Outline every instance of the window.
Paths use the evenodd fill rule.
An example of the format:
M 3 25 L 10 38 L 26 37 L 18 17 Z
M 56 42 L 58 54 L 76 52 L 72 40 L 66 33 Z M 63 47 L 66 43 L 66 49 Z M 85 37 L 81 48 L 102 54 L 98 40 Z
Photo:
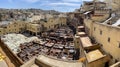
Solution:
M 102 31 L 100 29 L 100 35 L 102 35 Z
M 108 37 L 108 42 L 110 42 L 110 37 Z
M 77 43 L 79 43 L 78 40 Z

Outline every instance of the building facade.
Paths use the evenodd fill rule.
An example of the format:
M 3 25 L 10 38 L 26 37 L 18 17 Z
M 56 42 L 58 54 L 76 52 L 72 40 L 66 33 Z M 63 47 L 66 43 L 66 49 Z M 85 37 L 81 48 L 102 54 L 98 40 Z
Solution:
M 34 35 L 38 35 L 39 34 L 43 31 L 48 31 L 59 27 L 64 25 L 65 26 L 67 21 L 66 17 L 58 17 L 56 18 L 50 18 L 46 21 L 40 21 L 40 20 L 32 22 L 29 22 L 25 21 L 27 22 L 23 21 L 10 21 L 12 22 L 8 21 L 10 22 L 3 22 L 5 23 L 1 24 L 0 31 L 0 35 L 2 35 L 12 33 L 21 33 L 25 31 L 27 31 L 32 34 Z
M 15 21 L 11 22 L 9 20 L 7 24 L 5 24 L 1 25 L 0 30 L 0 35 L 2 35 L 10 33 L 20 33 L 25 30 L 26 24 L 25 22 L 21 21 Z M 6 23 L 6 22 L 5 21 L 5 23 Z

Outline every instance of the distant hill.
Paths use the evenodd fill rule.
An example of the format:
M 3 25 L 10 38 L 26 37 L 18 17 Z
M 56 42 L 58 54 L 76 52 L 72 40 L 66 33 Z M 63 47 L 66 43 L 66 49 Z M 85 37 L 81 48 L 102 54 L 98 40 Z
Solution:
M 0 8 L 0 21 L 7 20 L 14 20 L 12 19 L 17 20 L 17 19 L 20 20 L 26 19 L 26 18 L 31 16 L 32 15 L 42 15 L 40 14 L 44 15 L 49 14 L 54 15 L 58 15 L 62 13 L 63 12 L 59 12 L 54 10 L 49 10 L 35 9 L 34 8 L 28 9 L 8 9 Z
M 36 13 L 49 14 L 58 14 L 62 13 L 54 10 L 45 10 L 32 8 L 30 9 L 8 9 L 0 8 L 0 13 L 3 13 L 14 12 L 12 13 L 16 12 L 20 12 L 24 13 L 29 12 Z

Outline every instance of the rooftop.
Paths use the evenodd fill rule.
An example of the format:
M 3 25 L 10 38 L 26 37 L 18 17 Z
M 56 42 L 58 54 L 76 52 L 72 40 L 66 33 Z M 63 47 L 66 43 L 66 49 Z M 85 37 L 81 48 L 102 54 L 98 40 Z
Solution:
M 77 35 L 83 37 L 81 36 L 86 36 L 86 33 L 84 32 L 77 32 Z
M 3 21 L 1 22 L 0 23 L 0 27 L 5 27 L 9 24 L 13 22 L 9 21 Z
M 80 28 L 84 28 L 84 26 L 78 26 L 77 28 L 79 29 Z
M 97 49 L 98 50 L 95 50 L 91 51 L 86 54 L 88 61 L 89 62 L 91 62 L 101 58 L 104 57 L 104 56 L 101 51 Z
M 6 45 L 16 54 L 17 53 L 20 51 L 19 48 L 20 44 L 23 43 L 28 42 L 39 39 L 36 37 L 31 37 L 29 38 L 21 34 L 8 34 L 3 36 L 2 35 L 1 39 L 5 44 Z
M 92 46 L 91 40 L 90 40 L 88 36 L 84 37 L 80 37 L 83 47 L 87 47 Z

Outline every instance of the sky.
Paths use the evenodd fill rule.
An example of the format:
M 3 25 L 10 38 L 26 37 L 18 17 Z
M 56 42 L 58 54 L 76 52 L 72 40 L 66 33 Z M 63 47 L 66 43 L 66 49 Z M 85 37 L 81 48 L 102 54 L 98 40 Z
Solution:
M 54 10 L 62 12 L 69 12 L 73 11 L 78 8 L 80 8 L 80 7 L 82 3 L 82 1 L 92 1 L 90 0 L 0 0 L 0 8 L 4 8 L 15 9 L 21 9 L 36 8 L 46 10 Z

